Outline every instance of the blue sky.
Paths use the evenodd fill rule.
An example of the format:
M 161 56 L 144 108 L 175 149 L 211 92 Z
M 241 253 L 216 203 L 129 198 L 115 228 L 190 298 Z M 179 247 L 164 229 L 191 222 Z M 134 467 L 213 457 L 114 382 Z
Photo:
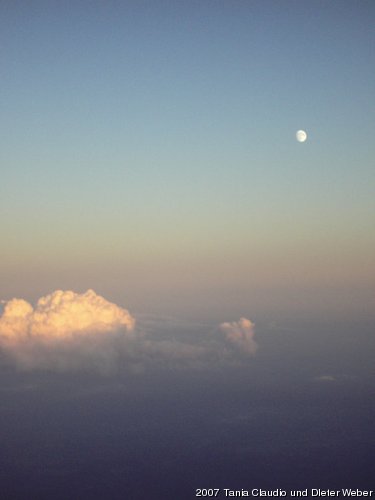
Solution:
M 0 214 L 3 237 L 1 267 L 2 294 L 35 297 L 57 288 L 94 289 L 120 301 L 125 297 L 138 308 L 156 307 L 161 294 L 172 310 L 175 295 L 182 294 L 180 309 L 198 306 L 212 288 L 217 309 L 237 287 L 241 292 L 244 307 L 262 292 L 273 299 L 254 301 L 255 310 L 279 309 L 280 288 L 307 293 L 308 308 L 313 310 L 323 289 L 342 290 L 343 297 L 359 289 L 356 303 L 371 304 L 374 273 L 374 179 L 375 85 L 373 64 L 375 7 L 371 1 L 291 2 L 255 1 L 159 2 L 4 2 L 1 7 L 1 152 L 2 178 Z M 308 131 L 308 142 L 297 144 L 294 133 L 301 127 Z M 343 299 L 331 305 L 336 312 L 349 301 Z

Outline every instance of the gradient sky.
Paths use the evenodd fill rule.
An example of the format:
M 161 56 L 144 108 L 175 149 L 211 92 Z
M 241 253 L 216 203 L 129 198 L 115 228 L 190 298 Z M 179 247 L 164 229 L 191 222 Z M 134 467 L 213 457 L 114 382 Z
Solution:
M 375 283 L 375 0 L 89 0 L 1 0 L 0 5 L 0 327 L 0 482 L 4 498 L 23 499 L 77 499 L 192 499 L 197 488 L 374 489 Z M 300 144 L 295 137 L 297 129 L 307 130 L 309 140 Z
M 23 297 L 33 300 L 55 289 L 85 290 L 91 288 L 129 309 L 237 317 L 241 314 L 308 314 L 370 315 L 373 307 L 374 278 L 375 48 L 375 5 L 373 1 L 198 1 L 21 2 L 4 0 L 0 7 L 1 112 L 0 117 L 1 184 L 0 189 L 0 298 Z M 297 143 L 294 132 L 301 127 L 309 133 L 307 143 Z

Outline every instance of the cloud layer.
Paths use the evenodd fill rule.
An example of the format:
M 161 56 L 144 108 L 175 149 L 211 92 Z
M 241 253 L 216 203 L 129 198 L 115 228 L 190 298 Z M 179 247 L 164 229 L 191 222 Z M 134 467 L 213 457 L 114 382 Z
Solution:
M 22 369 L 42 369 L 58 371 L 97 371 L 105 373 L 111 373 L 120 369 L 129 369 L 137 372 L 151 366 L 162 366 L 170 368 L 183 367 L 207 366 L 211 363 L 233 361 L 244 356 L 253 355 L 256 351 L 257 345 L 254 339 L 254 323 L 243 317 L 237 322 L 223 323 L 216 328 L 205 333 L 182 335 L 178 328 L 164 330 L 160 324 L 155 325 L 154 329 L 149 325 L 146 331 L 135 327 L 135 319 L 127 310 L 107 301 L 92 290 L 82 294 L 58 290 L 38 300 L 35 308 L 25 300 L 13 299 L 5 303 L 4 311 L 0 319 L 0 349 Z

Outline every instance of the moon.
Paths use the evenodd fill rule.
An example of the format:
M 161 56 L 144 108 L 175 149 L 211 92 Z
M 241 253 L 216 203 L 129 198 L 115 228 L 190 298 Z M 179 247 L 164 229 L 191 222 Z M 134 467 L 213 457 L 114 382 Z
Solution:
M 296 133 L 296 138 L 298 142 L 305 142 L 307 138 L 307 133 L 303 130 L 298 130 Z

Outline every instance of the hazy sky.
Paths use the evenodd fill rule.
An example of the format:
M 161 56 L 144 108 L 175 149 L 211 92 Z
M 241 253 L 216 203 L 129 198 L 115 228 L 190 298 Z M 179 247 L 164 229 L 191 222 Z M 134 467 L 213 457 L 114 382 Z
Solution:
M 0 262 L 1 298 L 23 297 L 32 301 L 59 288 L 83 292 L 89 288 L 132 310 L 214 316 L 237 319 L 241 315 L 315 313 L 347 315 L 370 315 L 373 304 L 374 267 L 375 51 L 375 4 L 371 1 L 197 1 L 0 2 L 1 109 L 0 120 L 1 187 L 0 192 L 1 257 Z M 309 139 L 303 144 L 296 142 L 295 131 L 305 128 Z

